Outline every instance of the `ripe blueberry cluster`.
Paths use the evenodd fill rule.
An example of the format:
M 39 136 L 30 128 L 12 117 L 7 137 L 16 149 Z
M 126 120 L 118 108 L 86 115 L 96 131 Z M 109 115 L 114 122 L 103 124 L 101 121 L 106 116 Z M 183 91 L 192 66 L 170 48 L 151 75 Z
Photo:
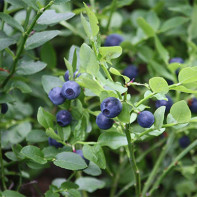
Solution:
M 189 100 L 188 101 L 188 105 L 192 113 L 197 113 L 197 98 L 193 98 Z
M 112 34 L 108 36 L 107 37 L 105 41 L 104 46 L 119 46 L 122 41 L 123 41 L 123 37 L 121 35 L 117 34 Z
M 6 103 L 2 103 L 1 106 L 1 112 L 2 114 L 6 114 L 8 110 L 8 105 Z
M 65 74 L 65 82 L 62 87 L 56 87 L 50 90 L 48 97 L 52 102 L 52 103 L 56 105 L 60 105 L 64 103 L 66 99 L 69 100 L 70 100 L 74 99 L 78 97 L 81 91 L 81 89 L 79 85 L 74 81 L 69 81 L 69 73 L 68 70 Z M 66 110 L 61 110 L 56 114 L 56 118 L 57 122 L 60 126 L 64 127 L 70 124 L 72 120 L 72 117 L 70 112 Z M 74 74 L 75 77 L 76 73 L 76 71 Z
M 113 118 L 119 115 L 122 110 L 122 104 L 119 99 L 118 99 L 114 97 L 109 97 L 105 99 L 104 99 L 102 103 L 101 104 L 100 109 L 101 107 L 101 112 L 96 118 L 96 122 L 99 128 L 105 130 L 111 128 L 114 122 L 111 118 Z

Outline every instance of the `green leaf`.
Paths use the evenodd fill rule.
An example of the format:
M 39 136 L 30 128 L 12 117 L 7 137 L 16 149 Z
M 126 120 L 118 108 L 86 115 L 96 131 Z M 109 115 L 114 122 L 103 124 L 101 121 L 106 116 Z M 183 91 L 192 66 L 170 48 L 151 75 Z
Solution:
M 21 151 L 22 154 L 26 156 L 24 157 L 26 157 L 32 160 L 37 163 L 42 164 L 48 163 L 47 162 L 45 158 L 44 160 L 44 155 L 41 150 L 37 147 L 35 146 L 30 145 L 23 147 Z
M 168 93 L 169 89 L 168 84 L 164 78 L 160 77 L 153 77 L 155 78 L 151 78 L 149 81 L 150 88 L 151 88 L 153 92 L 157 93 L 161 93 L 165 94 Z
M 24 0 L 7 0 L 5 1 L 11 4 L 11 5 L 21 7 L 22 8 L 26 8 L 26 4 L 22 1 Z
M 59 137 L 52 128 L 48 128 L 47 130 L 46 128 L 46 135 L 52 138 L 53 139 L 58 140 L 56 141 L 61 141 L 60 135 Z
M 91 29 L 90 24 L 85 18 L 81 12 L 81 22 L 85 31 L 85 32 L 89 39 L 91 39 Z
M 61 80 L 60 79 L 60 78 L 48 75 L 43 75 L 41 81 L 42 81 L 42 85 L 46 93 L 48 94 L 52 88 L 57 87 L 62 87 L 62 86 L 64 82 Z
M 157 136 L 161 135 L 165 130 L 165 128 L 160 128 L 162 129 L 154 130 L 148 133 L 148 135 Z
M 146 22 L 144 18 L 140 17 L 137 19 L 138 26 L 139 25 L 143 31 L 147 36 L 148 37 L 153 37 L 155 34 L 154 29 Z
M 130 121 L 130 112 L 132 108 L 128 103 L 123 102 L 122 105 L 122 110 L 120 114 L 119 113 L 118 118 L 121 122 L 125 123 L 129 123 Z
M 103 59 L 104 59 L 108 62 L 111 63 L 111 60 L 114 59 L 118 58 L 122 53 L 122 48 L 119 46 L 115 46 L 111 47 L 100 47 L 99 50 L 100 53 Z
M 172 18 L 171 18 L 165 21 L 161 27 L 160 30 L 160 32 L 164 32 L 170 30 L 170 29 L 174 29 L 179 26 L 187 22 L 188 22 L 189 19 L 185 17 L 177 16 Z
M 46 111 L 41 107 L 39 107 L 37 115 L 37 119 L 40 124 L 46 129 L 49 128 L 53 128 L 53 122 L 55 119 L 55 117 L 50 113 Z
M 118 0 L 117 3 L 117 7 L 123 7 L 129 5 L 130 5 L 135 1 L 133 0 Z
M 168 64 L 169 54 L 168 52 L 164 47 L 157 36 L 155 35 L 154 39 L 155 41 L 155 46 L 160 56 L 165 63 Z
M 25 196 L 16 191 L 8 190 L 4 190 L 6 191 L 2 192 L 3 197 L 25 197 Z
M 98 20 L 96 16 L 92 10 L 87 6 L 86 5 L 85 3 L 85 8 L 89 19 L 92 35 L 93 37 L 97 35 L 99 31 Z
M 105 90 L 101 92 L 99 98 L 100 96 L 100 102 L 102 102 L 105 98 L 112 97 L 118 98 L 118 95 L 112 91 L 108 90 L 109 91 Z
M 121 74 L 118 70 L 112 67 L 108 70 L 113 74 L 118 76 L 122 76 L 124 79 L 126 84 L 127 83 L 130 81 L 130 78 Z
M 28 93 L 32 92 L 32 90 L 29 85 L 28 86 L 25 82 L 21 81 L 18 81 L 14 80 L 11 85 L 13 88 L 19 88 L 17 89 L 21 90 L 22 93 Z
M 101 189 L 104 188 L 105 184 L 105 182 L 98 179 L 97 179 L 90 177 L 81 177 L 77 179 L 75 183 L 78 185 L 79 185 L 79 190 L 83 190 L 87 191 L 91 193 L 97 190 L 97 189 Z
M 11 45 L 15 44 L 16 42 L 13 38 L 9 37 L 2 31 L 0 31 L 0 44 L 1 42 L 0 47 L 0 51 L 10 46 Z
M 102 171 L 101 170 L 95 163 L 91 162 L 90 162 L 88 166 L 89 167 L 85 169 L 82 171 L 89 175 L 93 176 L 97 176 L 101 175 Z
M 24 0 L 22 1 L 28 5 L 28 6 L 34 8 L 32 9 L 38 10 L 39 8 L 35 0 Z
M 103 90 L 104 92 L 104 89 L 96 79 L 93 79 L 93 78 L 90 74 L 84 73 L 80 75 L 76 80 L 77 83 L 82 87 L 88 88 L 90 90 L 95 94 L 96 94 L 98 97 Z
M 65 58 L 64 57 L 64 61 L 68 71 L 69 71 L 69 80 L 73 80 L 73 74 L 74 76 L 73 72 L 74 74 L 73 69 L 73 68 L 70 62 Z
M 43 130 L 33 130 L 30 132 L 29 133 L 26 138 L 27 141 L 33 143 L 37 143 L 44 142 L 48 140 L 48 138 L 46 134 Z
M 62 21 L 68 20 L 68 19 L 72 18 L 75 14 L 71 12 L 61 13 L 56 13 L 56 11 L 54 10 L 46 10 L 40 17 L 37 22 L 38 24 L 45 25 L 54 25 Z
M 196 21 L 197 15 L 197 4 L 194 4 L 192 13 L 191 18 L 191 22 L 188 29 L 188 33 L 189 37 L 188 39 L 190 40 L 196 38 L 197 38 L 197 27 L 196 29 L 197 23 L 197 19 Z
M 97 76 L 97 75 L 99 71 L 99 64 L 95 55 L 93 51 L 88 45 L 84 43 L 81 47 L 80 50 L 80 64 L 81 68 L 83 68 L 86 73 L 89 73 L 95 75 L 93 76 Z
M 67 181 L 63 183 L 62 183 L 60 188 L 64 190 L 73 189 L 77 189 L 80 187 L 78 185 L 72 182 Z
M 56 160 L 54 162 L 55 165 L 65 169 L 72 170 L 78 170 L 86 168 L 87 166 L 84 160 L 84 159 L 81 158 L 78 154 L 70 152 L 61 152 L 63 153 L 59 153 L 56 157 Z
M 56 65 L 57 60 L 56 53 L 53 47 L 50 43 L 51 42 L 48 42 L 44 44 L 41 48 L 40 54 L 41 56 L 41 60 L 46 63 L 49 68 L 54 68 Z
M 160 21 L 157 15 L 154 11 L 150 10 L 147 14 L 146 17 L 147 23 L 152 27 L 155 32 L 157 31 L 160 25 Z
M 0 14 L 0 18 L 4 21 L 6 21 L 4 22 L 11 26 L 22 32 L 24 31 L 23 27 L 13 18 L 9 15 L 1 12 Z
M 32 61 L 22 61 L 20 65 L 17 68 L 16 73 L 20 75 L 31 75 L 41 71 L 42 70 L 47 66 L 47 64 L 43 62 L 37 61 L 36 62 Z
M 70 138 L 71 131 L 71 127 L 69 125 L 65 127 L 60 127 L 62 126 L 57 125 L 57 129 L 59 136 L 60 136 L 62 141 L 64 141 L 68 140 L 69 136 Z
M 130 123 L 133 123 L 137 118 L 137 113 L 131 113 L 130 119 Z
M 105 132 L 101 134 L 98 139 L 98 143 L 102 146 L 107 146 L 111 148 L 112 149 L 117 149 L 123 146 L 129 145 L 128 144 L 128 143 L 125 135 L 117 132 Z
M 170 90 L 174 90 L 187 93 L 197 93 L 197 90 L 194 90 L 186 88 L 185 86 L 180 85 L 175 87 L 170 88 Z
M 177 102 L 174 104 L 172 106 L 170 110 L 170 113 L 177 122 L 178 123 L 186 123 L 190 121 L 191 119 L 191 112 L 187 104 L 184 100 Z
M 167 106 L 161 106 L 163 107 L 159 107 L 154 113 L 155 120 L 154 125 L 156 129 L 161 129 L 163 125 L 164 118 L 166 107 Z
M 84 157 L 98 165 L 100 168 L 105 169 L 106 167 L 106 162 L 104 153 L 100 145 L 88 146 L 90 145 L 86 145 L 83 147 L 83 151 Z
M 68 193 L 68 197 L 81 197 L 81 194 L 78 190 L 74 189 L 70 189 L 66 192 Z
M 197 81 L 197 67 L 189 67 L 181 69 L 181 71 L 179 73 L 178 77 L 179 83 L 184 84 L 195 82 Z
M 49 30 L 51 31 L 47 31 L 37 32 L 28 38 L 26 42 L 25 49 L 28 50 L 33 49 L 37 47 L 41 46 L 48 41 L 52 39 L 58 35 L 59 35 L 60 31 L 56 30 Z

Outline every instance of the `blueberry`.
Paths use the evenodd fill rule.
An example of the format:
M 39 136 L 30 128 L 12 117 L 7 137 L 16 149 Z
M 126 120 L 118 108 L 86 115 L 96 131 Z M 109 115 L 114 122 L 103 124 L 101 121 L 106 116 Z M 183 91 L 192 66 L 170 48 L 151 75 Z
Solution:
M 56 88 L 51 89 L 48 95 L 49 99 L 51 100 L 53 104 L 58 105 L 60 105 L 64 103 L 65 99 L 61 94 L 61 92 L 62 88 L 58 87 L 54 87 Z
M 122 41 L 123 41 L 123 37 L 121 35 L 117 34 L 112 34 L 108 36 L 107 37 L 105 41 L 104 46 L 119 46 Z
M 128 67 L 124 69 L 123 74 L 124 75 L 130 78 L 131 81 L 132 79 L 137 77 L 138 73 L 138 68 L 134 65 L 129 65 Z
M 81 155 L 81 158 L 85 160 L 86 164 L 89 165 L 90 161 L 84 157 L 83 152 L 82 150 L 76 150 L 75 153 L 79 155 L 80 157 Z
M 103 115 L 109 118 L 113 118 L 119 115 L 122 110 L 122 104 L 119 99 L 118 99 L 114 97 L 109 97 L 105 99 L 104 98 L 103 103 L 102 101 L 100 108 L 101 106 L 101 111 Z
M 171 59 L 170 58 L 169 63 L 180 63 L 180 64 L 184 63 L 184 60 L 183 59 L 179 57 L 176 57 Z M 177 68 L 175 72 L 176 74 L 178 76 L 180 69 L 179 67 L 178 70 Z
M 151 112 L 147 111 L 144 111 L 140 112 L 137 118 L 137 121 L 140 126 L 144 128 L 149 128 L 153 125 L 154 121 L 154 116 Z
M 188 101 L 188 105 L 192 113 L 197 113 L 197 98 L 193 98 Z
M 167 79 L 166 80 L 168 84 L 169 85 L 171 85 L 175 83 L 171 80 Z
M 63 147 L 63 144 L 60 143 L 56 141 L 56 140 L 49 137 L 48 140 L 49 145 L 52 146 L 56 146 L 54 147 L 59 148 Z
M 180 64 L 184 63 L 184 60 L 181 58 L 179 57 L 175 57 L 171 59 L 170 58 L 169 63 L 180 63 Z
M 63 110 L 59 111 L 56 115 L 56 119 L 58 124 L 63 127 L 69 125 L 71 123 L 72 119 L 72 117 L 70 112 L 65 110 Z
M 2 103 L 1 106 L 1 112 L 2 114 L 6 114 L 8 110 L 8 105 L 6 103 Z
M 157 109 L 158 108 L 162 106 L 166 106 L 166 110 L 164 111 L 169 112 L 171 107 L 173 104 L 173 103 L 172 99 L 168 96 L 166 96 L 168 99 L 168 101 L 164 100 L 157 100 L 155 105 Z
M 190 140 L 188 136 L 184 136 L 179 139 L 179 144 L 181 148 L 187 148 L 185 147 L 189 146 L 190 142 Z
M 69 100 L 74 99 L 78 97 L 81 91 L 81 89 L 79 85 L 74 81 L 68 81 L 64 83 L 62 88 L 61 93 L 65 98 Z
M 113 120 L 108 118 L 101 113 L 96 117 L 96 123 L 100 129 L 106 130 L 111 128 L 114 122 Z
M 65 73 L 64 77 L 65 81 L 69 81 L 69 73 L 68 69 Z M 73 75 L 74 78 L 76 78 L 80 76 L 82 74 L 78 73 L 78 75 L 77 73 L 78 71 L 78 70 L 76 70 Z M 77 74 L 77 76 L 75 75 Z

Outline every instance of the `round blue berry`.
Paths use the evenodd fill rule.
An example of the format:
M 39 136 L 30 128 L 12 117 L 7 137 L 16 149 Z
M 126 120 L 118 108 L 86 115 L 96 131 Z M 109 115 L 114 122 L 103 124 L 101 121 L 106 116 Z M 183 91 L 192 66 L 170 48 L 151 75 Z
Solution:
M 188 103 L 190 109 L 192 113 L 197 113 L 197 98 L 193 98 L 189 100 Z
M 188 136 L 184 136 L 179 139 L 179 144 L 181 148 L 187 148 L 185 147 L 189 146 L 190 142 L 190 140 Z
M 65 81 L 69 81 L 69 71 L 68 70 L 65 72 L 64 79 L 65 79 Z M 77 74 L 78 70 L 77 70 L 74 72 L 73 76 L 75 78 L 79 77 L 81 74 L 79 73 Z M 76 75 L 77 74 L 77 75 Z
M 59 148 L 63 147 L 63 144 L 60 143 L 56 141 L 56 140 L 49 137 L 48 140 L 49 145 L 52 146 L 56 146 L 54 147 Z
M 123 74 L 124 75 L 130 78 L 131 81 L 132 79 L 137 77 L 138 73 L 138 68 L 134 65 L 129 65 L 128 67 L 124 69 Z
M 63 96 L 67 99 L 69 100 L 74 99 L 78 97 L 81 91 L 81 89 L 79 85 L 79 84 L 74 81 L 68 81 L 64 83 L 61 91 L 62 96 Z
M 1 112 L 2 114 L 6 114 L 8 110 L 8 105 L 6 103 L 2 103 L 1 106 Z
M 76 150 L 75 153 L 79 155 L 80 157 L 81 155 L 81 158 L 85 160 L 86 164 L 89 165 L 90 161 L 84 157 L 83 152 L 82 150 Z
M 71 113 L 69 111 L 65 110 L 63 110 L 59 111 L 56 115 L 56 119 L 58 124 L 63 127 L 69 125 L 71 123 L 72 119 Z
M 180 64 L 184 63 L 184 60 L 181 58 L 179 57 L 175 57 L 171 59 L 170 58 L 169 63 L 180 63 Z
M 147 111 L 144 111 L 140 112 L 137 118 L 137 121 L 140 126 L 144 128 L 149 128 L 153 125 L 154 121 L 154 116 L 151 112 Z
M 118 99 L 114 97 L 109 97 L 105 99 L 104 98 L 103 103 L 102 101 L 100 108 L 101 106 L 101 111 L 103 115 L 109 118 L 113 118 L 119 115 L 122 110 L 122 104 L 119 99 Z
M 117 34 L 112 34 L 108 36 L 107 37 L 105 41 L 104 46 L 119 46 L 122 41 L 123 41 L 123 37 L 121 35 Z
M 168 101 L 164 100 L 157 100 L 155 105 L 157 109 L 158 108 L 162 106 L 166 106 L 166 110 L 164 111 L 169 112 L 171 107 L 173 104 L 173 103 L 172 99 L 168 96 L 166 96 L 168 99 Z
M 96 117 L 96 123 L 100 129 L 106 130 L 111 128 L 114 122 L 113 120 L 108 118 L 101 113 Z
M 51 89 L 48 95 L 49 99 L 51 100 L 53 104 L 58 105 L 60 105 L 64 103 L 65 99 L 61 94 L 61 92 L 62 88 L 58 87 L 54 87 L 56 88 Z

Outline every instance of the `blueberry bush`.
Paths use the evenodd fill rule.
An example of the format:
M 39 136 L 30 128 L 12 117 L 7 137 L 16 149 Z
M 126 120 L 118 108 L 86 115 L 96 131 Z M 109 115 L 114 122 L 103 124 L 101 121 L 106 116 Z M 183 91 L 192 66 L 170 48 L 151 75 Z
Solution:
M 197 197 L 197 131 L 197 33 L 196 29 L 197 7 L 197 1 L 181 0 L 152 0 L 148 1 L 122 0 L 86 0 L 82 1 L 72 0 L 0 0 L 0 130 L 0 196 L 5 197 L 43 196 L 48 197 L 101 197 L 146 197 L 150 196 L 171 197 Z

